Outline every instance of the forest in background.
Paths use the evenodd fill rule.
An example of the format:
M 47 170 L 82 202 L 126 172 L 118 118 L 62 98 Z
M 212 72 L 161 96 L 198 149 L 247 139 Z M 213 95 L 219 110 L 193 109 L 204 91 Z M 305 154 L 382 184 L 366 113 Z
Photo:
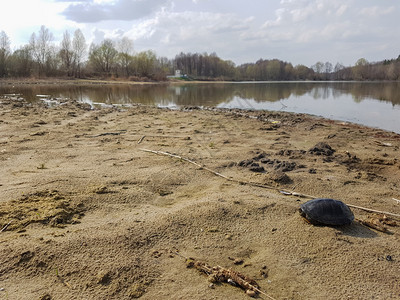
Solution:
M 54 37 L 47 27 L 42 26 L 38 33 L 33 33 L 28 43 L 15 50 L 11 50 L 11 41 L 4 31 L 0 31 L 0 78 L 44 78 L 48 77 L 75 78 L 124 79 L 135 81 L 166 81 L 168 75 L 174 74 L 177 69 L 184 75 L 182 79 L 191 80 L 260 81 L 307 80 L 400 80 L 400 56 L 396 59 L 390 59 L 378 62 L 369 62 L 364 58 L 358 59 L 354 66 L 345 66 L 340 63 L 334 65 L 330 62 L 316 62 L 313 66 L 296 65 L 276 59 L 260 59 L 254 63 L 248 63 L 237 65 L 232 61 L 222 59 L 215 53 L 179 53 L 172 59 L 161 57 L 151 50 L 135 53 L 133 41 L 127 38 L 123 38 L 117 41 L 105 38 L 101 43 L 88 45 L 82 32 L 78 29 L 71 35 L 67 30 L 64 34 L 62 40 L 59 44 L 53 43 Z

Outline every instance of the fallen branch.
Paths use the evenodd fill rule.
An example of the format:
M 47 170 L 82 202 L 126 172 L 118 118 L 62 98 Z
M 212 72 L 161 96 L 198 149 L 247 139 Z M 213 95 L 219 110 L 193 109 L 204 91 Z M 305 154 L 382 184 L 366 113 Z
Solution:
M 205 166 L 195 162 L 187 158 L 177 155 L 162 151 L 158 151 L 146 149 L 140 149 L 141 151 L 153 153 L 159 155 L 169 156 L 177 159 L 185 161 L 192 164 L 213 174 L 220 177 L 233 182 L 245 185 L 250 185 L 265 188 L 276 190 L 276 188 L 275 187 L 263 184 L 252 182 L 243 181 L 234 179 L 226 176 L 209 168 Z

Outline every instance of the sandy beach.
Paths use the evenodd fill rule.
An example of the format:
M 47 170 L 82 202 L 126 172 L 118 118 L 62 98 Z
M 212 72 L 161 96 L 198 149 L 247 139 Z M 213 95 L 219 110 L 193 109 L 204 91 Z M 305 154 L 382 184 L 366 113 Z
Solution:
M 185 258 L 193 258 L 212 266 L 221 266 L 244 274 L 255 281 L 264 294 L 258 294 L 259 299 L 380 299 L 400 299 L 400 163 L 399 158 L 400 134 L 306 115 L 277 112 L 204 109 L 190 107 L 174 110 L 143 106 L 112 106 L 92 109 L 89 105 L 69 100 L 50 106 L 41 102 L 29 103 L 21 99 L 1 98 L 0 103 L 0 271 L 0 299 L 249 299 L 244 290 L 224 282 L 210 283 L 207 276 L 194 268 L 188 268 Z M 339 227 L 315 226 L 306 222 L 299 214 L 299 206 L 313 197 L 337 199 L 349 204 L 357 220 L 350 225 Z M 382 214 L 355 208 L 355 206 L 391 213 Z M 359 220 L 371 223 L 385 232 L 363 225 Z

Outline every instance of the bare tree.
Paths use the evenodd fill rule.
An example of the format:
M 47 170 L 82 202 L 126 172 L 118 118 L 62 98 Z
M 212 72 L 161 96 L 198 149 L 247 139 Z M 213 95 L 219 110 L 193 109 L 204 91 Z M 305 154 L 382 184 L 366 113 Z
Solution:
M 130 38 L 124 37 L 119 41 L 117 45 L 117 49 L 119 52 L 119 62 L 126 76 L 129 77 L 131 74 L 131 70 L 130 65 L 132 64 L 134 48 L 133 47 L 133 42 Z
M 344 65 L 338 62 L 337 62 L 334 68 L 335 78 L 336 80 L 340 79 L 344 79 L 341 73 L 342 73 L 342 70 L 345 69 Z
M 332 63 L 328 62 L 325 62 L 324 66 L 325 78 L 327 80 L 328 80 L 333 69 L 333 67 Z
M 34 32 L 31 36 L 30 44 L 35 60 L 38 65 L 38 72 L 39 78 L 43 72 L 46 71 L 46 65 L 51 59 L 52 51 L 51 42 L 53 39 L 53 35 L 43 24 L 39 31 L 38 38 Z
M 76 77 L 81 77 L 81 65 L 84 58 L 86 54 L 87 46 L 85 38 L 80 29 L 77 29 L 74 33 L 74 37 L 72 42 L 72 46 L 74 55 L 74 72 Z
M 323 72 L 324 64 L 324 63 L 319 61 L 320 62 L 318 62 L 314 65 L 311 67 L 316 73 L 320 73 L 319 74 Z
M 63 39 L 61 43 L 61 48 L 59 52 L 63 68 L 67 71 L 67 76 L 70 76 L 73 62 L 73 53 L 71 40 L 70 35 L 68 31 L 64 31 L 66 32 L 63 35 Z
M 8 72 L 7 67 L 8 69 L 8 60 L 11 52 L 10 49 L 10 42 L 9 38 L 5 32 L 1 30 L 0 35 L 0 77 L 3 77 L 7 76 Z

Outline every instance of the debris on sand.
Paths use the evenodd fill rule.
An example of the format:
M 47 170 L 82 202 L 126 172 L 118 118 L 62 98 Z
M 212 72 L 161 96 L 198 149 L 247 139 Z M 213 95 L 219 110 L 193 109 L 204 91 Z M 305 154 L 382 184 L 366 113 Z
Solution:
M 373 229 L 386 233 L 390 233 L 390 232 L 387 227 L 388 226 L 395 227 L 400 225 L 395 221 L 383 214 L 373 214 L 364 219 L 358 219 L 359 222 L 364 225 Z
M 311 154 L 325 156 L 329 156 L 333 155 L 336 151 L 331 146 L 324 142 L 320 142 L 316 144 L 316 145 L 309 149 L 309 153 Z
M 275 299 L 261 291 L 259 286 L 256 281 L 241 273 L 237 271 L 219 266 L 212 267 L 206 263 L 196 260 L 192 258 L 186 258 L 186 264 L 188 268 L 194 268 L 203 273 L 208 274 L 208 280 L 212 283 L 221 283 L 225 282 L 230 284 L 234 286 L 237 286 L 245 290 L 246 294 L 252 297 L 254 297 L 261 293 L 261 294 L 265 295 L 271 299 Z

